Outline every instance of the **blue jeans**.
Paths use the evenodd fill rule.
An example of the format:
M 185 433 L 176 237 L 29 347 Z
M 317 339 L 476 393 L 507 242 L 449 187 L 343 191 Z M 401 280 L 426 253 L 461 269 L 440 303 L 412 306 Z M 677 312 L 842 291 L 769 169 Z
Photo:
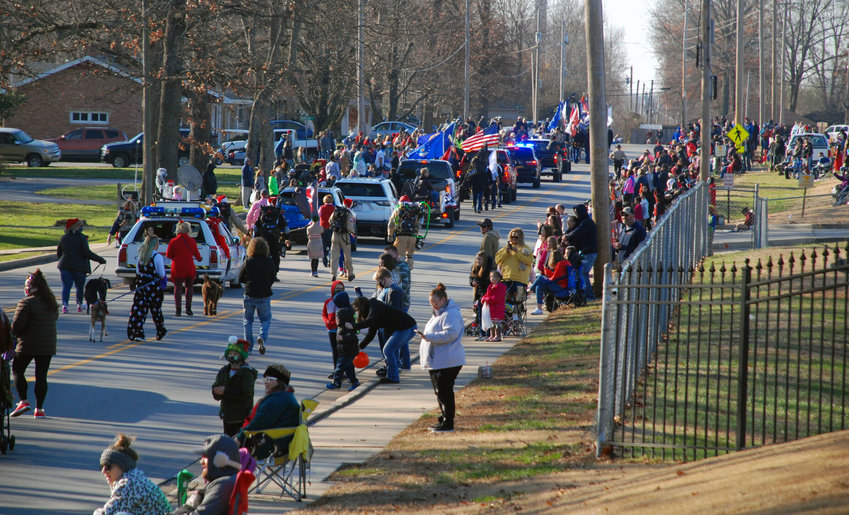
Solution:
M 345 356 L 344 354 L 340 354 L 337 358 L 334 373 L 333 382 L 338 385 L 342 383 L 343 377 L 346 377 L 351 384 L 357 384 L 358 382 L 353 364 L 354 357 Z
M 83 290 L 85 282 L 86 274 L 85 272 L 72 272 L 65 270 L 60 270 L 60 274 L 62 285 L 61 300 L 63 306 L 67 306 L 69 301 L 71 287 L 75 285 L 76 291 L 76 300 L 77 304 L 83 304 Z
M 255 311 L 261 323 L 260 335 L 267 344 L 268 336 L 271 320 L 271 308 L 270 303 L 271 297 L 261 298 L 254 298 L 245 296 L 243 300 L 244 312 L 243 322 L 244 328 L 244 338 L 249 342 L 252 350 L 254 342 L 252 329 L 254 318 Z
M 580 276 L 582 281 L 582 286 L 585 292 L 585 296 L 587 300 L 594 300 L 595 298 L 593 291 L 592 284 L 590 283 L 589 274 L 593 268 L 597 258 L 597 253 L 583 254 L 583 260 L 580 272 Z
M 483 198 L 484 190 L 473 190 L 473 202 L 474 210 L 479 211 L 483 211 Z
M 530 289 L 536 292 L 537 304 L 542 305 L 544 301 L 544 298 L 547 292 L 550 292 L 557 297 L 563 296 L 568 290 L 563 288 L 557 283 L 543 275 L 537 275 L 537 276 L 533 283 L 531 284 Z
M 406 348 L 407 361 L 409 358 L 409 341 L 417 328 L 415 326 L 408 329 L 400 330 L 396 330 L 388 339 L 383 349 L 387 372 L 386 376 L 389 380 L 397 382 L 400 380 L 399 367 L 399 354 L 403 354 Z

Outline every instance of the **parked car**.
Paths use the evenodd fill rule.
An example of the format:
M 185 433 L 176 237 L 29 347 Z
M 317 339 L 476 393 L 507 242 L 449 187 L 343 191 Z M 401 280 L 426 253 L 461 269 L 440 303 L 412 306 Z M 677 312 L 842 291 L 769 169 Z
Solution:
M 314 131 L 301 122 L 292 120 L 273 120 L 269 122 L 274 130 L 293 130 L 296 134 L 296 139 L 304 140 L 314 137 Z M 279 140 L 279 135 L 274 138 Z
M 370 134 L 372 138 L 379 136 L 391 135 L 399 133 L 402 129 L 409 133 L 411 133 L 416 130 L 416 127 L 410 124 L 399 121 L 384 121 L 373 126 L 370 130 Z
M 289 233 L 289 240 L 293 243 L 302 244 L 306 244 L 307 240 L 306 233 L 306 227 L 311 220 L 312 213 L 317 214 L 317 209 L 321 205 L 323 197 L 328 194 L 332 195 L 335 206 L 342 206 L 344 202 L 345 197 L 339 187 L 324 187 L 318 188 L 317 193 L 313 193 L 312 200 L 310 204 L 311 213 L 309 217 L 305 216 L 295 201 L 295 189 L 291 187 L 286 188 L 279 192 L 276 198 L 276 205 L 282 210 L 287 222 Z
M 427 168 L 429 172 L 429 180 L 439 194 L 439 200 L 438 205 L 433 205 L 429 222 L 433 223 L 438 220 L 444 223 L 447 228 L 452 228 L 455 221 L 460 219 L 460 206 L 457 195 L 453 170 L 449 162 L 442 160 L 422 160 L 406 159 L 399 164 L 398 174 L 405 185 L 400 193 L 402 196 L 415 180 L 421 168 Z
M 12 162 L 26 162 L 29 167 L 36 167 L 47 166 L 52 162 L 60 160 L 62 155 L 58 145 L 52 142 L 34 139 L 20 129 L 10 128 L 0 128 L 0 160 Z
M 122 142 L 127 140 L 126 134 L 120 129 L 104 127 L 85 127 L 72 130 L 59 137 L 46 140 L 56 143 L 59 147 L 64 161 L 99 161 L 102 145 L 114 142 Z
M 101 161 L 109 163 L 117 168 L 121 168 L 138 163 L 142 163 L 143 159 L 143 146 L 144 134 L 140 133 L 128 141 L 106 144 L 101 149 Z M 180 128 L 181 141 L 178 145 L 178 164 L 181 166 L 189 163 L 190 147 L 188 139 L 191 130 L 187 128 Z M 210 137 L 212 141 L 217 141 L 217 134 L 213 133 Z
M 530 139 L 517 144 L 517 146 L 524 146 L 528 145 L 532 146 L 540 164 L 540 175 L 550 175 L 553 182 L 561 182 L 563 174 L 571 172 L 571 162 L 565 149 L 557 150 L 554 147 L 550 148 L 550 139 Z
M 135 280 L 139 246 L 144 242 L 146 229 L 151 228 L 160 240 L 160 245 L 157 250 L 163 257 L 166 273 L 170 272 L 171 261 L 165 256 L 168 244 L 176 235 L 176 227 L 179 222 L 184 221 L 189 223 L 190 229 L 189 235 L 196 241 L 202 260 L 196 264 L 197 270 L 196 283 L 202 282 L 205 276 L 222 283 L 229 282 L 232 287 L 239 287 L 238 275 L 246 255 L 245 248 L 240 244 L 240 240 L 229 232 L 224 224 L 218 224 L 219 229 L 224 231 L 223 236 L 229 250 L 229 258 L 214 236 L 211 228 L 206 219 L 206 212 L 201 203 L 164 201 L 142 208 L 141 217 L 122 241 L 118 253 L 118 265 L 115 271 L 116 275 L 128 284 Z
M 388 223 L 394 210 L 397 206 L 399 195 L 391 181 L 387 179 L 358 177 L 354 178 L 342 178 L 333 184 L 343 192 L 345 198 L 353 200 L 353 211 L 357 219 L 357 236 L 362 237 L 372 236 L 386 238 Z
M 234 140 L 223 143 L 219 151 L 222 161 L 225 161 L 232 165 L 236 165 L 241 166 L 244 162 L 246 145 L 247 141 L 245 140 Z
M 810 140 L 813 148 L 812 159 L 817 160 L 821 151 L 826 157 L 829 153 L 829 145 L 827 137 L 823 134 L 817 133 L 799 133 L 790 137 L 787 143 L 788 155 L 791 153 L 798 140 Z
M 835 141 L 839 133 L 842 129 L 848 136 L 849 134 L 849 125 L 841 124 L 833 125 L 828 127 L 823 133 L 828 137 L 829 141 Z
M 515 168 L 517 175 L 517 182 L 524 183 L 531 183 L 533 188 L 540 188 L 541 184 L 541 167 L 532 147 L 528 146 L 517 146 L 508 148 L 511 160 Z

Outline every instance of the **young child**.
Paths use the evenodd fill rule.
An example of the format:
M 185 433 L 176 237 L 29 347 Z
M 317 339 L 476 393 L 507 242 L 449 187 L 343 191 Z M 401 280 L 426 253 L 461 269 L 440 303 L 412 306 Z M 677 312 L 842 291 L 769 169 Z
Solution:
M 223 432 L 230 436 L 235 435 L 241 427 L 245 419 L 250 413 L 253 405 L 254 385 L 258 375 L 257 371 L 245 362 L 248 356 L 248 348 L 250 344 L 247 340 L 239 339 L 235 336 L 230 336 L 223 357 L 229 362 L 219 370 L 212 386 L 212 394 L 214 399 L 220 402 L 219 416 L 223 423 Z
M 476 256 L 472 266 L 469 278 L 470 285 L 473 289 L 475 314 L 476 316 L 475 322 L 479 329 L 481 322 L 481 297 L 485 294 L 490 283 L 489 274 L 490 270 L 487 264 L 487 255 L 483 252 L 479 252 Z M 480 333 L 476 341 L 482 341 L 486 339 L 486 333 L 480 328 Z
M 350 384 L 348 391 L 354 391 L 360 384 L 357 378 L 353 364 L 353 360 L 359 352 L 358 340 L 354 325 L 354 311 L 351 307 L 347 292 L 340 292 L 333 297 L 333 301 L 336 306 L 336 314 L 337 330 L 336 335 L 337 357 L 336 366 L 333 377 L 333 381 L 326 384 L 326 389 L 339 389 L 344 375 L 349 380 Z
M 336 306 L 333 301 L 333 297 L 337 294 L 344 291 L 345 287 L 343 281 L 333 281 L 331 285 L 331 296 L 325 301 L 323 309 L 322 316 L 324 322 L 327 330 L 332 353 L 332 366 L 335 371 L 337 358 L 336 339 L 337 328 L 336 319 Z M 335 376 L 333 371 L 327 378 L 331 379 Z
M 485 294 L 481 298 L 481 302 L 488 305 L 493 326 L 490 330 L 490 337 L 485 340 L 496 342 L 501 341 L 501 324 L 505 315 L 506 286 L 502 282 L 502 274 L 496 270 L 490 271 L 490 283 Z

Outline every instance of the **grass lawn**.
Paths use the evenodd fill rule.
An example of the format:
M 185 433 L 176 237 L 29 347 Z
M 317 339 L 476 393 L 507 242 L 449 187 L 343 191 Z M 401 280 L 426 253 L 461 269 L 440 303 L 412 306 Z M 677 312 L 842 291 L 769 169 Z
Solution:
M 554 474 L 568 470 L 580 470 L 593 466 L 592 428 L 596 407 L 599 351 L 600 305 L 596 303 L 585 308 L 560 310 L 553 314 L 527 337 L 494 363 L 492 378 L 475 380 L 457 393 L 457 432 L 437 438 L 426 437 L 427 427 L 435 423 L 436 411 L 428 413 L 397 436 L 382 452 L 360 465 L 344 466 L 329 478 L 337 483 L 327 494 L 303 510 L 315 512 L 355 512 L 412 511 L 420 507 L 427 512 L 437 513 L 459 503 L 497 503 L 505 501 L 515 494 L 532 492 Z
M 76 204 L 53 204 L 47 209 L 38 209 L 32 203 L 22 202 L 0 201 L 0 211 L 4 215 L 0 223 L 0 249 L 36 247 L 55 245 L 64 233 L 64 221 L 69 218 L 79 218 L 86 221 L 88 227 L 85 231 L 91 243 L 105 242 L 107 236 L 116 215 L 116 209 L 111 206 Z
M 112 185 L 101 185 L 97 186 L 70 186 L 50 188 L 42 190 L 36 192 L 37 195 L 42 195 L 54 197 L 90 200 L 100 200 L 117 201 L 118 192 L 116 186 Z
M 124 181 L 132 181 L 135 174 L 135 168 L 87 167 L 85 163 L 80 163 L 79 167 L 60 167 L 54 166 L 34 168 L 12 166 L 0 167 L 0 177 L 13 177 L 76 178 L 89 178 L 108 179 L 112 178 Z M 139 171 L 139 177 L 141 177 L 141 171 Z

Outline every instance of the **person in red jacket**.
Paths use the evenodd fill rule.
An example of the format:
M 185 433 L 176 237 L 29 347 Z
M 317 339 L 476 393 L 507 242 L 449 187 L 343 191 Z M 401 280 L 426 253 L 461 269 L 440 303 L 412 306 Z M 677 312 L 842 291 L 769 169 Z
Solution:
M 560 296 L 567 291 L 574 289 L 574 272 L 570 263 L 558 249 L 548 253 L 548 257 L 543 274 L 538 275 L 529 288 L 530 291 L 535 291 L 537 299 L 537 309 L 530 314 L 535 315 L 540 315 L 544 313 L 543 310 L 544 298 L 547 293 L 552 293 L 556 296 Z M 569 248 L 574 250 L 574 246 Z
M 189 317 L 193 315 L 191 308 L 194 281 L 196 274 L 196 268 L 195 261 L 201 261 L 202 259 L 195 241 L 189 234 L 190 226 L 188 222 L 180 222 L 177 227 L 176 235 L 169 243 L 165 254 L 171 261 L 171 280 L 174 285 L 174 297 L 176 310 L 175 315 L 181 316 L 182 295 L 184 286 L 186 290 L 186 313 Z
M 501 341 L 501 324 L 505 315 L 506 286 L 502 281 L 502 274 L 494 269 L 490 274 L 490 283 L 485 294 L 481 298 L 481 302 L 485 304 L 489 307 L 490 315 L 492 322 L 492 327 L 490 330 L 490 337 L 485 341 Z
M 327 330 L 331 348 L 333 361 L 332 364 L 332 370 L 335 370 L 336 362 L 338 356 L 336 344 L 336 334 L 337 330 L 336 313 L 337 306 L 333 303 L 333 298 L 337 293 L 345 291 L 344 281 L 333 281 L 331 285 L 331 295 L 324 303 L 322 313 L 322 317 Z M 334 375 L 332 371 L 328 378 L 332 379 Z

